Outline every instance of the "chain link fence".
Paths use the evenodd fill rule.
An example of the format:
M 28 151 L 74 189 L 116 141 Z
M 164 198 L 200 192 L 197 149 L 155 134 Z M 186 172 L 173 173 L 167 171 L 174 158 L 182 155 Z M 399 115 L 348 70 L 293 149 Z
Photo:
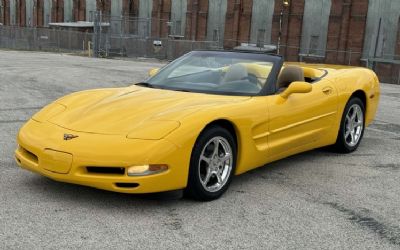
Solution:
M 61 52 L 65 52 L 86 51 L 89 43 L 92 39 L 92 34 L 90 33 L 67 30 L 59 30 L 44 28 L 34 28 L 10 26 L 0 26 L 0 48 L 20 50 L 37 50 Z
M 201 49 L 216 49 L 220 48 L 218 41 L 196 41 L 186 39 L 182 31 L 177 28 L 182 26 L 179 22 L 172 22 L 168 20 L 149 18 L 134 18 L 127 16 L 116 16 L 104 15 L 100 12 L 94 12 L 90 15 L 94 26 L 93 40 L 94 44 L 93 49 L 94 56 L 106 57 L 115 56 L 140 57 L 147 57 L 172 60 L 192 50 Z M 156 34 L 154 34 L 154 30 L 157 30 Z
M 283 44 L 279 45 L 268 43 L 261 39 L 257 39 L 257 43 L 253 44 L 249 41 L 226 40 L 222 41 L 197 41 L 186 38 L 176 27 L 181 27 L 179 23 L 174 23 L 167 20 L 144 18 L 132 18 L 128 17 L 103 15 L 99 12 L 95 12 L 90 14 L 89 26 L 93 27 L 87 32 L 73 30 L 65 28 L 43 28 L 8 26 L 0 26 L 0 48 L 23 50 L 37 50 L 59 52 L 70 52 L 99 57 L 143 57 L 172 60 L 190 51 L 200 49 L 222 49 L 221 44 L 229 45 L 229 48 L 239 46 L 253 50 L 275 51 L 279 49 L 280 53 L 293 60 L 311 63 L 320 63 L 349 65 L 361 65 L 375 70 L 382 82 L 400 84 L 400 55 L 385 55 L 378 58 L 370 58 L 363 56 L 362 51 L 350 50 L 346 51 L 334 50 L 328 48 L 321 50 L 317 48 L 304 48 Z
M 49 28 L 37 28 L 10 26 L 0 26 L 0 48 L 20 50 L 33 50 L 57 52 L 73 52 L 100 57 L 114 57 L 118 56 L 131 57 L 146 57 L 171 60 L 176 58 L 192 50 L 201 49 L 214 49 L 218 48 L 218 44 L 212 41 L 177 40 L 169 37 L 163 38 L 154 38 L 142 36 L 128 35 L 121 35 L 106 31 L 110 27 L 102 27 L 98 34 L 95 32 L 84 32 L 61 29 Z

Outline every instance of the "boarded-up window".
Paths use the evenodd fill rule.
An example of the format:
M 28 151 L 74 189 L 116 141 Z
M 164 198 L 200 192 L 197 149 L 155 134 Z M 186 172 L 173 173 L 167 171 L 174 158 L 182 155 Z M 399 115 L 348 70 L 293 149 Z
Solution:
M 392 59 L 395 52 L 396 43 L 398 32 L 398 27 L 400 12 L 400 1 L 378 0 L 369 0 L 369 4 L 367 20 L 367 24 L 364 43 L 363 57 L 365 58 L 384 57 L 382 58 Z M 381 27 L 379 33 L 379 24 L 381 21 Z
M 10 0 L 10 25 L 16 25 L 16 0 Z
M 122 0 L 112 0 L 111 3 L 111 15 L 110 19 L 111 31 L 112 34 L 117 35 L 121 34 L 122 32 L 121 27 L 122 29 Z
M 138 28 L 139 36 L 143 37 L 147 37 L 151 35 L 151 27 L 152 7 L 153 1 L 145 0 L 140 0 L 139 5 L 139 19 Z
M 225 27 L 225 19 L 227 8 L 227 0 L 209 0 L 208 16 L 207 23 L 207 40 L 218 41 L 220 46 L 223 46 L 224 33 Z
M 260 44 L 258 45 L 265 44 L 270 44 L 271 42 L 272 25 L 272 21 L 275 3 L 275 0 L 253 0 L 252 14 L 251 29 L 251 43 Z
M 44 26 L 46 26 L 46 28 L 51 21 L 51 17 L 52 1 L 53 0 L 44 0 L 43 13 L 43 18 Z
M 86 20 L 89 21 L 93 21 L 94 13 L 96 10 L 96 0 L 86 0 Z
M 302 32 L 300 53 L 304 55 L 325 56 L 326 46 L 327 42 L 328 28 L 329 18 L 331 7 L 331 0 L 306 0 L 304 13 L 303 20 Z
M 71 22 L 75 21 L 73 19 L 73 11 L 72 13 L 73 7 L 73 0 L 64 0 L 64 22 Z
M 185 33 L 186 21 L 187 1 L 188 0 L 172 0 L 171 15 L 171 34 L 173 35 L 184 36 Z
M 26 0 L 25 3 L 25 7 L 26 7 L 25 11 L 26 17 L 26 26 L 31 27 L 33 26 L 33 18 L 34 4 L 33 0 Z

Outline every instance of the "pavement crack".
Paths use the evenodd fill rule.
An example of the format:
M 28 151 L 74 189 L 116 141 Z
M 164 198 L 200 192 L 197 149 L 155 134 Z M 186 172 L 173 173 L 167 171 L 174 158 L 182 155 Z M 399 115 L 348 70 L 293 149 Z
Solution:
M 343 205 L 333 202 L 324 202 L 323 204 L 329 206 L 345 215 L 349 221 L 378 235 L 382 239 L 386 240 L 392 244 L 400 247 L 400 227 L 396 226 L 387 225 L 368 215 L 368 210 L 363 209 L 363 212 L 358 212 L 346 207 Z
M 27 121 L 28 120 L 0 120 L 0 124 L 4 124 L 15 123 L 23 123 Z
M 43 107 L 21 107 L 17 108 L 1 108 L 0 111 L 12 111 L 27 110 L 31 110 L 40 109 Z
M 394 170 L 398 170 L 400 169 L 400 165 L 398 164 L 390 163 L 388 164 L 381 164 L 372 166 L 372 167 L 380 169 L 387 169 Z
M 381 121 L 376 120 L 375 122 L 370 125 L 370 128 L 374 128 L 374 129 L 386 132 L 390 132 L 396 134 L 398 134 L 400 130 L 400 125 L 392 123 Z

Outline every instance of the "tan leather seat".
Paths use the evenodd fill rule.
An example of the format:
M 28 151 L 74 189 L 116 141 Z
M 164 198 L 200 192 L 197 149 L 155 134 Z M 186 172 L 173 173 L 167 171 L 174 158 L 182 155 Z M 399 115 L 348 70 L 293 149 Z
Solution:
M 278 77 L 277 85 L 278 91 L 281 91 L 288 87 L 292 82 L 299 81 L 305 81 L 303 69 L 301 68 L 302 67 L 289 65 L 290 66 L 285 66 L 281 72 Z
M 241 64 L 234 64 L 230 66 L 223 79 L 222 82 L 223 83 L 231 82 L 236 81 L 243 80 L 248 77 L 248 73 L 246 67 Z

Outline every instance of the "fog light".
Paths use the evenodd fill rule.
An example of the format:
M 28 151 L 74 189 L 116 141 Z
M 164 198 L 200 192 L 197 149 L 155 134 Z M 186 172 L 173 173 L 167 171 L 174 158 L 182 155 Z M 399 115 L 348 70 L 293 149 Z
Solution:
M 168 166 L 164 164 L 151 164 L 149 165 L 139 165 L 128 167 L 127 172 L 128 176 L 140 176 L 156 174 L 167 170 L 168 168 Z

